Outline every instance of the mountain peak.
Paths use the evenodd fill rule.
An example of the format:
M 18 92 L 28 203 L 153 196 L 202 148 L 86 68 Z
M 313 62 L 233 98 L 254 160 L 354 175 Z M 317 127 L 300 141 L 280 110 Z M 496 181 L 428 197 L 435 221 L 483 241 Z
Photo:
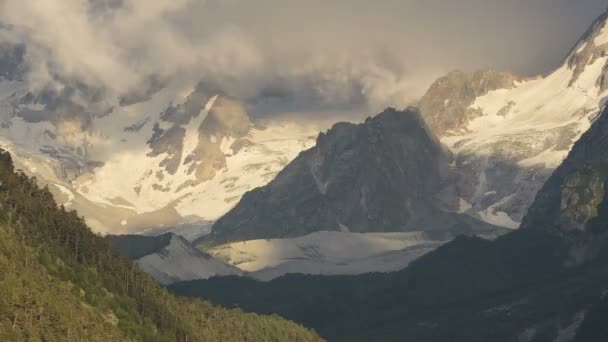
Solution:
M 325 133 L 319 135 L 316 146 L 302 153 L 279 173 L 275 179 L 266 186 L 248 192 L 234 209 L 217 221 L 210 236 L 205 239 L 215 243 L 255 239 L 278 238 L 301 236 L 317 231 L 388 232 L 408 231 L 423 228 L 429 231 L 449 231 L 457 226 L 484 229 L 488 227 L 470 217 L 446 211 L 440 205 L 437 197 L 448 174 L 451 157 L 430 132 L 416 109 L 411 107 L 403 111 L 390 108 L 360 124 L 338 123 Z
M 608 11 L 598 17 L 577 43 L 571 51 L 566 60 L 566 64 L 569 69 L 573 70 L 573 75 L 570 83 L 571 87 L 579 78 L 588 66 L 594 64 L 598 59 L 606 56 L 608 52 Z M 608 64 L 607 63 L 597 81 L 601 93 L 608 88 L 608 80 L 604 76 Z
M 472 119 L 479 116 L 478 111 L 470 107 L 474 102 L 476 98 L 484 95 L 493 90 L 513 88 L 518 78 L 510 73 L 488 69 L 470 73 L 466 73 L 459 70 L 453 71 L 434 82 L 419 103 L 420 111 L 427 124 L 434 133 L 439 136 L 463 130 Z
M 210 108 L 207 117 L 203 122 L 201 127 L 201 131 L 208 134 L 213 134 L 222 137 L 242 138 L 247 135 L 252 126 L 250 118 L 242 102 L 228 96 L 218 95 Z

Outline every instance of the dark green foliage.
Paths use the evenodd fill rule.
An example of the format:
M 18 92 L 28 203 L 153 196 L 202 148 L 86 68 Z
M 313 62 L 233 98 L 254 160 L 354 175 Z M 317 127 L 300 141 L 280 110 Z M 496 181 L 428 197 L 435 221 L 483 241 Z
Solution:
M 598 302 L 602 293 L 608 286 L 608 257 L 602 256 L 593 262 L 577 268 L 564 267 L 569 249 L 559 237 L 541 230 L 525 230 L 512 233 L 492 242 L 476 238 L 462 237 L 413 263 L 406 270 L 392 274 L 328 277 L 296 275 L 283 277 L 267 283 L 235 278 L 179 283 L 169 287 L 173 292 L 183 295 L 207 297 L 216 303 L 259 313 L 276 313 L 314 328 L 331 341 L 445 341 L 479 342 L 492 341 L 514 341 L 527 330 L 534 331 L 535 341 L 552 341 L 561 329 L 568 325 L 576 315 Z M 608 340 L 608 335 L 591 328 L 594 341 Z M 606 316 L 596 315 L 599 322 L 608 323 Z
M 202 301 L 179 299 L 171 295 L 127 258 L 114 252 L 108 240 L 94 234 L 77 214 L 56 205 L 50 192 L 37 186 L 36 180 L 14 170 L 10 154 L 0 150 L 0 341 L 242 341 L 315 341 L 320 340 L 314 333 L 275 316 L 267 317 L 219 308 Z
M 604 295 L 603 299 L 590 310 L 588 311 L 584 320 L 577 334 L 577 342 L 595 342 L 600 337 L 608 338 L 608 297 Z
M 266 283 L 260 283 L 236 279 L 214 279 L 173 285 L 171 289 L 176 293 L 210 298 L 217 303 L 237 306 L 245 310 L 261 313 L 276 313 L 314 328 L 332 341 L 456 341 L 469 342 L 554 341 L 558 337 L 571 341 L 608 341 L 608 212 L 608 109 L 607 108 L 573 147 L 569 155 L 541 189 L 518 230 L 491 242 L 475 238 L 460 238 L 419 259 L 404 270 L 393 274 L 346 277 L 322 277 L 288 276 Z

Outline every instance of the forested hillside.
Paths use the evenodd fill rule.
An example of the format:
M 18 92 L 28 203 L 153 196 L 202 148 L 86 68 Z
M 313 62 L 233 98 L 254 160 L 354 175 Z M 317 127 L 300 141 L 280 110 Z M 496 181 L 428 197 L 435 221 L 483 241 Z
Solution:
M 321 340 L 315 333 L 275 316 L 262 316 L 216 307 L 204 301 L 179 299 L 169 294 L 130 260 L 115 253 L 111 248 L 108 240 L 94 234 L 76 213 L 57 205 L 48 189 L 38 187 L 35 179 L 28 177 L 19 170 L 15 170 L 9 153 L 0 150 L 0 341 L 246 341 L 316 341 Z

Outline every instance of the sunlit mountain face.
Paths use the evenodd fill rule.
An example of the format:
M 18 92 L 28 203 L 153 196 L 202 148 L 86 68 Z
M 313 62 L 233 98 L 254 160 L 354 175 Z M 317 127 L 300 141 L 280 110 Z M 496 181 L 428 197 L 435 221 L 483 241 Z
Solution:
M 557 148 L 506 146 L 519 132 L 507 132 L 512 138 L 496 138 L 505 132 L 487 133 L 485 138 L 465 127 L 477 115 L 469 113 L 520 112 L 525 116 L 549 96 L 558 96 L 573 63 L 577 81 L 584 83 L 569 88 L 584 94 L 601 71 L 601 41 L 572 52 L 570 64 L 547 81 L 530 81 L 525 76 L 552 71 L 603 4 L 589 0 L 580 10 L 547 2 L 527 9 L 523 18 L 519 6 L 495 0 L 478 8 L 487 14 L 473 21 L 466 10 L 474 5 L 470 0 L 448 5 L 409 3 L 373 6 L 365 2 L 349 3 L 350 11 L 337 11 L 343 4 L 286 4 L 270 0 L 255 5 L 239 1 L 212 1 L 204 3 L 173 1 L 71 0 L 60 4 L 5 1 L 0 22 L 0 95 L 3 145 L 17 155 L 19 166 L 46 183 L 64 206 L 78 210 L 95 230 L 107 233 L 153 231 L 176 225 L 207 227 L 236 205 L 244 193 L 266 184 L 299 153 L 314 146 L 318 133 L 343 120 L 357 122 L 389 106 L 400 108 L 417 104 L 432 80 L 451 69 L 471 69 L 489 66 L 523 76 L 489 72 L 473 74 L 455 72 L 434 84 L 420 103 L 421 113 L 435 136 L 456 153 L 456 163 L 469 163 L 471 177 L 461 177 L 459 190 L 446 196 L 448 211 L 466 211 L 488 223 L 516 228 L 540 183 L 529 179 L 548 176 L 544 168 L 519 172 L 520 165 L 506 166 L 504 177 L 492 166 L 508 153 L 509 164 L 535 164 L 533 158 L 542 150 L 553 168 L 584 127 L 556 128 L 549 132 L 534 126 L 527 135 L 551 135 Z M 538 104 L 526 104 L 516 97 L 542 87 Z M 597 95 L 591 95 L 586 104 L 573 104 L 571 111 L 580 109 L 592 117 Z M 410 30 L 423 24 L 425 16 L 443 24 L 428 26 L 428 37 Z M 456 25 L 479 43 L 453 43 L 463 39 L 450 28 Z M 312 27 L 302 15 L 327 18 L 327 12 L 336 14 Z M 513 90 L 499 99 L 488 93 L 507 88 Z M 476 27 L 486 21 L 493 23 L 483 35 Z M 489 152 L 487 160 L 479 157 L 479 150 L 503 149 Z M 595 70 L 586 67 L 588 56 L 593 57 Z M 486 139 L 472 144 L 456 143 L 469 139 Z M 566 30 L 561 23 L 566 16 L 571 24 Z M 508 178 L 500 185 L 492 177 Z M 527 194 L 514 194 L 514 185 Z M 477 119 L 477 127 L 485 126 L 481 119 Z M 522 25 L 512 25 L 515 17 Z M 204 228 L 194 236 L 209 232 Z M 515 106 L 527 106 L 523 112 Z
M 508 1 L 359 1 L 305 2 L 222 0 L 98 0 L 32 1 L 0 0 L 0 146 L 7 170 L 0 185 L 0 211 L 5 211 L 7 229 L 0 238 L 40 251 L 40 223 L 22 215 L 40 207 L 42 216 L 65 218 L 72 235 L 60 235 L 53 220 L 48 240 L 67 253 L 73 268 L 99 267 L 81 255 L 81 239 L 110 248 L 133 270 L 137 267 L 176 294 L 212 299 L 215 303 L 264 314 L 278 314 L 319 331 L 323 337 L 340 341 L 591 341 L 602 334 L 597 319 L 605 309 L 604 282 L 606 197 L 605 134 L 608 92 L 608 15 L 605 0 L 538 0 L 533 4 Z M 13 228 L 29 224 L 37 234 L 31 242 Z M 20 317 L 4 318 L 0 308 L 0 341 L 5 321 L 16 330 Z M 562 305 L 553 304 L 570 295 L 573 299 Z M 333 309 L 329 316 L 314 313 Z M 304 290 L 309 296 L 293 297 Z M 22 193 L 12 187 L 22 183 Z

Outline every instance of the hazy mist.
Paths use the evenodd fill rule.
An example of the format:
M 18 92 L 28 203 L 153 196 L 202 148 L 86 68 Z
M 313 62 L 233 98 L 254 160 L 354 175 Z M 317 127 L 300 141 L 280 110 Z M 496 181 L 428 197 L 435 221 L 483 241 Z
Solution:
M 435 78 L 454 68 L 469 70 L 488 67 L 528 75 L 546 72 L 559 65 L 577 39 L 606 7 L 606 0 L 349 0 L 322 1 L 268 0 L 35 0 L 0 0 L 0 42 L 24 42 L 27 46 L 28 82 L 37 87 L 61 87 L 64 80 L 74 80 L 102 90 L 110 100 L 142 86 L 154 75 L 165 80 L 203 81 L 257 105 L 259 112 L 285 111 L 320 112 L 345 111 L 394 105 L 403 106 L 416 100 Z

